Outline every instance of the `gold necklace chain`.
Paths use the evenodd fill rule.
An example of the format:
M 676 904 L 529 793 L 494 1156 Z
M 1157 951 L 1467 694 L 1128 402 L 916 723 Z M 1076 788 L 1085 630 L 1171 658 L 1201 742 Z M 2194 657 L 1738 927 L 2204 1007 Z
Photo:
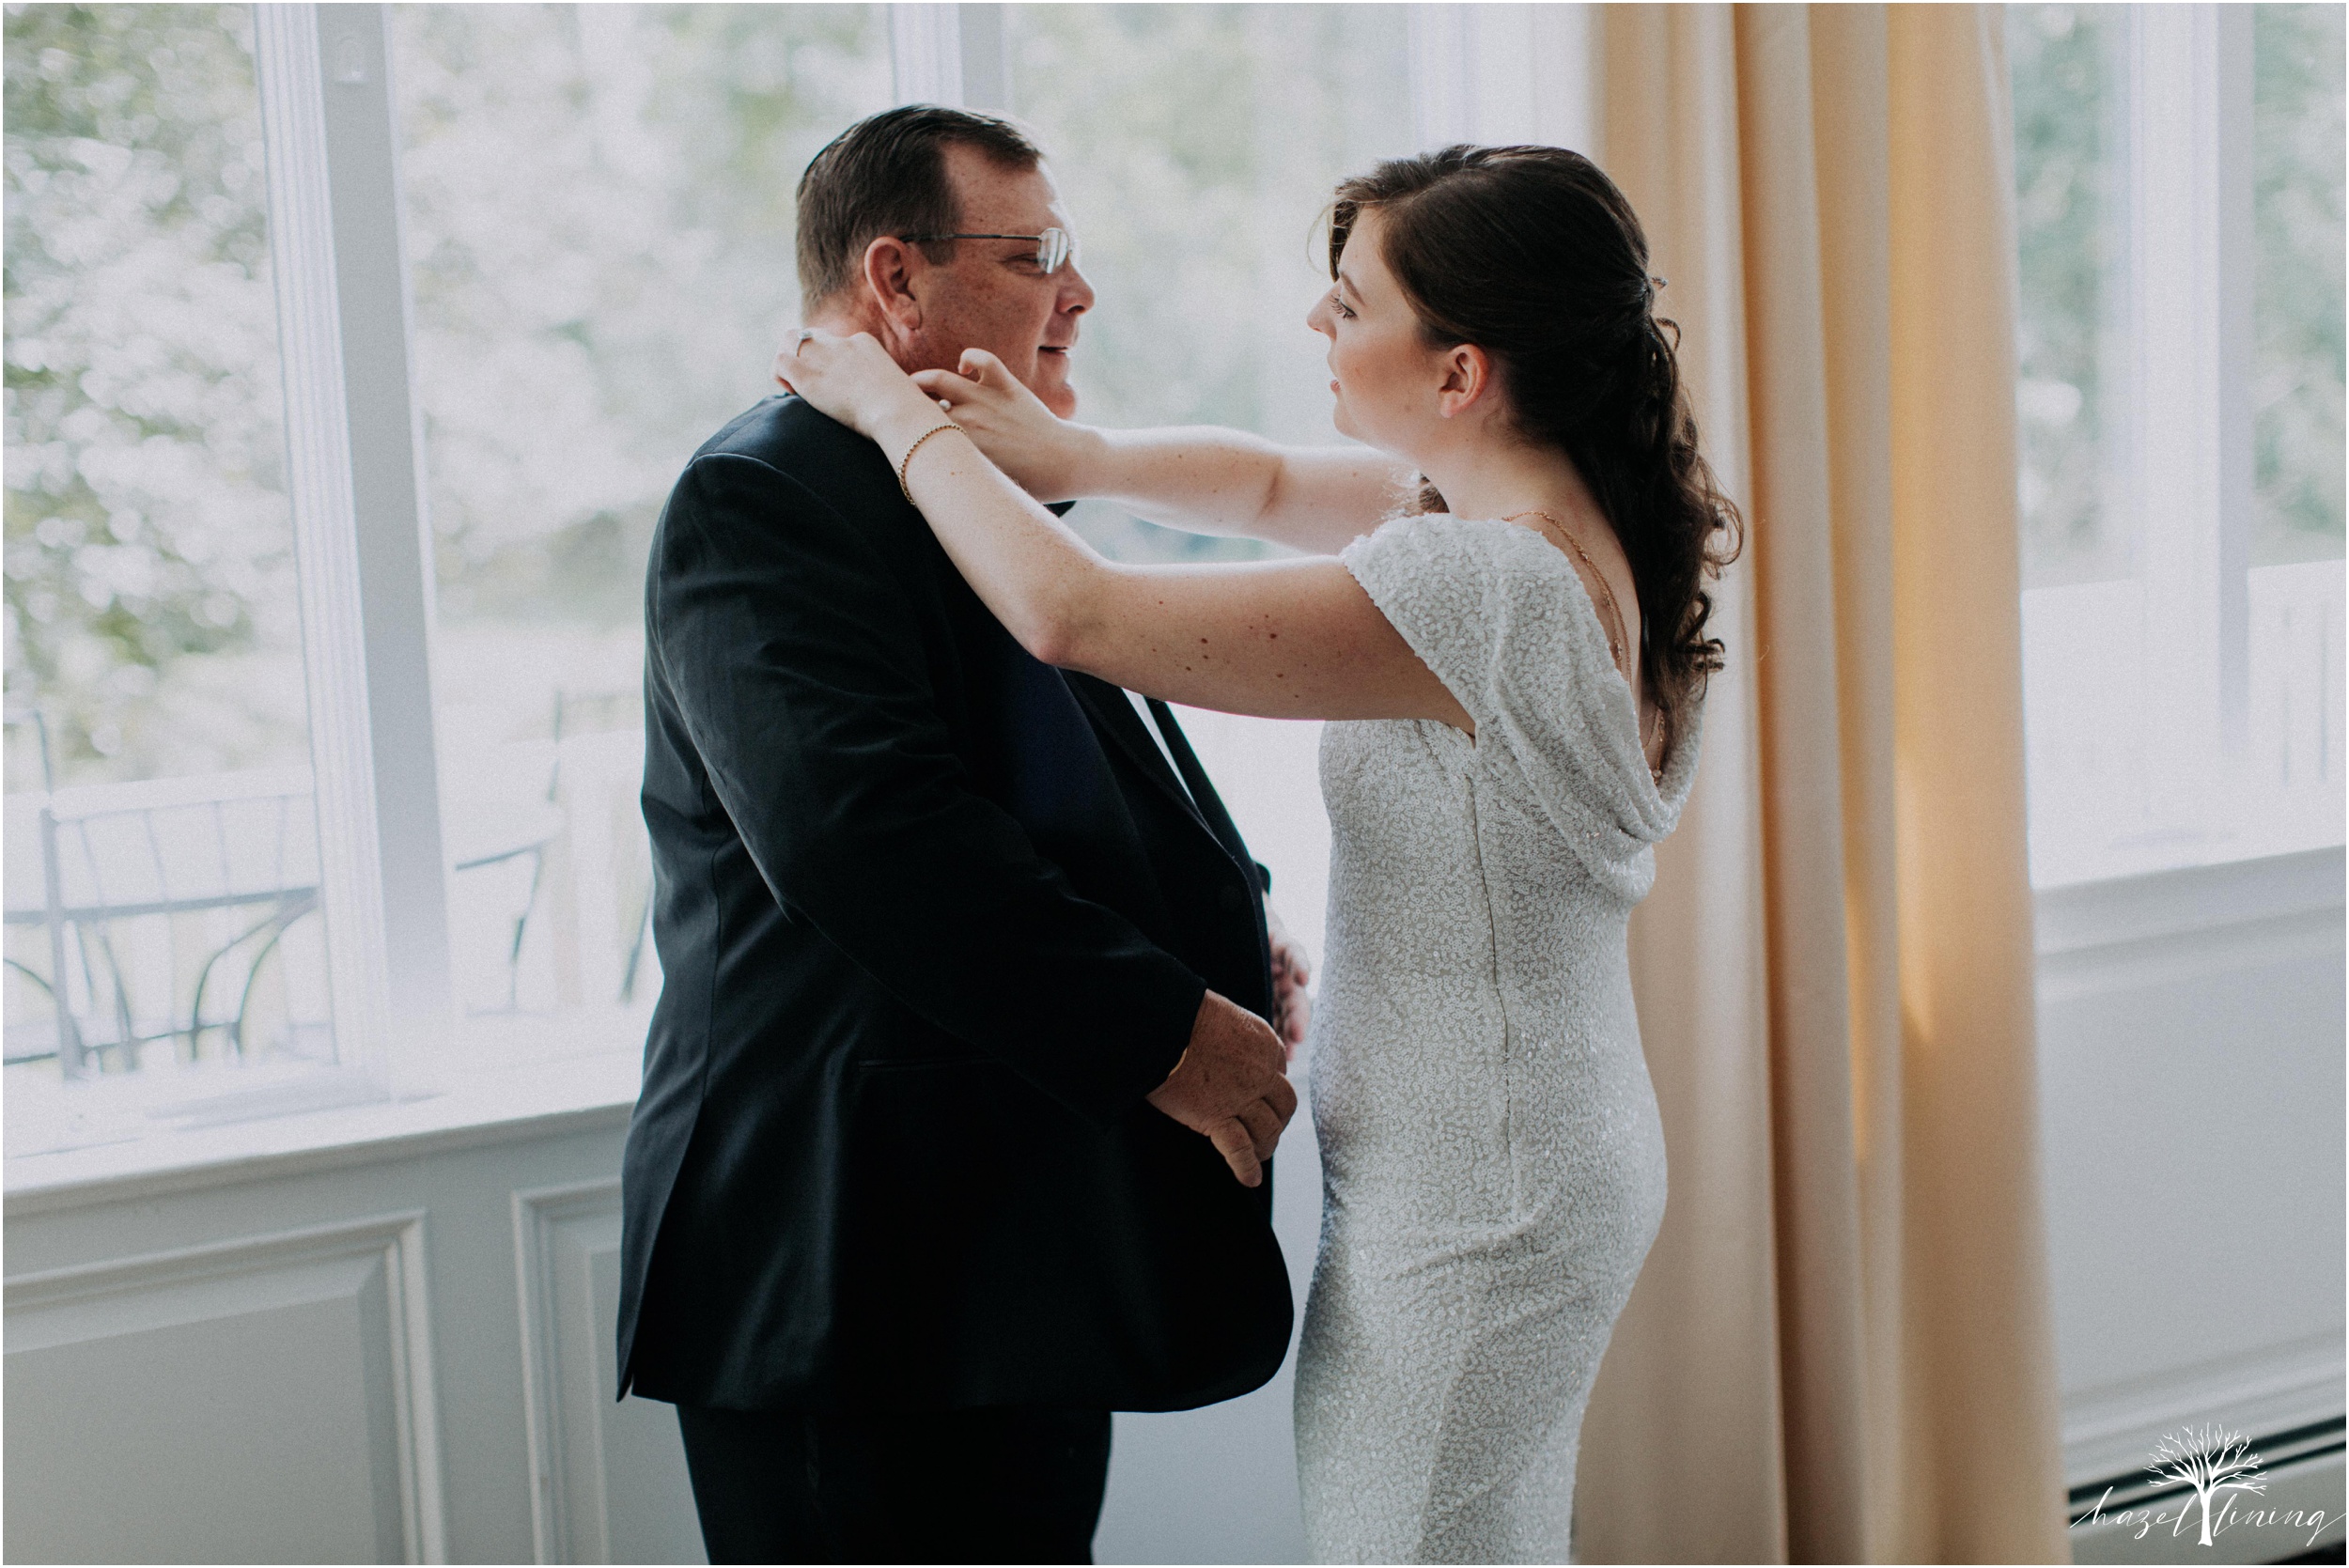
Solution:
M 1557 519 L 1545 511 L 1536 508 L 1504 516 L 1501 520 L 1514 521 L 1526 517 L 1537 518 L 1548 523 L 1573 551 L 1598 584 L 1605 598 L 1610 626 L 1607 631 L 1610 657 L 1629 682 L 1631 671 L 1625 666 L 1623 620 L 1619 603 L 1609 582 L 1581 546 Z M 1644 762 L 1651 726 L 1642 719 L 1638 728 Z M 1663 769 L 1650 764 L 1651 776 L 1660 782 Z M 1657 708 L 1657 721 L 1660 726 L 1662 709 Z

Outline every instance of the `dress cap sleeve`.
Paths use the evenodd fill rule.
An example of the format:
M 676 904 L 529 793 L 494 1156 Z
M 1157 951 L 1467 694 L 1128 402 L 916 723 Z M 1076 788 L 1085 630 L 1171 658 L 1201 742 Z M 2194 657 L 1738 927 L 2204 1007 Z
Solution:
M 1661 783 L 1651 775 L 1639 739 L 1636 698 L 1609 653 L 1606 632 L 1582 580 L 1564 553 L 1537 532 L 1510 522 L 1427 514 L 1396 518 L 1348 546 L 1340 557 L 1377 606 L 1467 711 L 1475 725 L 1475 766 L 1500 788 L 1575 839 L 1586 860 L 1625 861 L 1640 855 L 1672 831 L 1691 776 L 1697 737 L 1694 712 L 1674 739 Z

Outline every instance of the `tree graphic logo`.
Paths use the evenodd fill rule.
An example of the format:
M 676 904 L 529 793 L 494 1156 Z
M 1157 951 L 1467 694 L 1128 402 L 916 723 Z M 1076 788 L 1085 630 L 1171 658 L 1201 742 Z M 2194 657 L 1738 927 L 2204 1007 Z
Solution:
M 2165 1436 L 2156 1444 L 2151 1472 L 2192 1487 L 2201 1514 L 2200 1545 L 2212 1545 L 2213 1506 L 2228 1490 L 2264 1495 L 2267 1483 L 2260 1476 L 2260 1457 L 2249 1451 L 2248 1438 L 2242 1434 L 2209 1425 Z
M 2289 1500 L 2238 1509 L 2235 1492 L 2265 1498 L 2272 1481 L 2288 1494 L 2307 1494 L 2311 1483 L 2304 1470 L 2296 1481 L 2290 1458 L 2281 1475 L 2267 1475 L 2245 1435 L 2215 1424 L 2185 1429 L 2162 1436 L 2141 1476 L 2120 1483 L 2139 1503 L 2107 1513 L 2115 1485 L 2106 1485 L 2103 1498 L 2072 1521 L 2071 1529 L 2117 1529 L 2140 1542 L 2157 1528 L 2182 1541 L 2188 1520 L 2200 1514 L 2199 1545 L 2211 1548 L 2217 1536 L 2233 1529 L 2258 1535 L 2270 1529 L 2307 1529 L 2310 1549 L 2327 1529 L 2339 1529 L 2341 1516 L 2320 1507 L 2295 1506 Z M 2274 1556 L 2238 1557 L 2232 1560 L 2275 1560 Z

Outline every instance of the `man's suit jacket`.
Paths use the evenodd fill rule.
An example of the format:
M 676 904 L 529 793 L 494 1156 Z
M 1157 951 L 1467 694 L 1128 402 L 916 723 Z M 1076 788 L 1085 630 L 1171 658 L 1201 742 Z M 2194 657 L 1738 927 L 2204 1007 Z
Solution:
M 1283 1357 L 1293 1316 L 1286 1270 L 1270 1229 L 1270 1186 L 1241 1188 L 1208 1141 L 1144 1103 L 1183 1053 L 1205 988 L 1268 1016 L 1272 991 L 1257 868 L 1169 717 L 1186 795 L 1121 691 L 1027 656 L 961 580 L 877 447 L 794 397 L 777 397 L 739 417 L 695 454 L 662 511 L 648 564 L 645 811 L 655 865 L 653 928 L 664 976 L 624 1158 L 619 1387 L 651 1398 L 731 1408 L 942 1408 L 1007 1404 L 1173 1410 L 1233 1397 L 1266 1382 Z

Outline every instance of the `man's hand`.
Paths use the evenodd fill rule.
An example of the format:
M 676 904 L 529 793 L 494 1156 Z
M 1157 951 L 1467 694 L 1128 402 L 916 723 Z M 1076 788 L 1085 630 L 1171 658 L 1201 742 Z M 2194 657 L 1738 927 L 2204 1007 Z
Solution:
M 1244 1186 L 1260 1186 L 1262 1160 L 1268 1158 L 1298 1105 L 1298 1096 L 1284 1076 L 1285 1056 L 1278 1035 L 1260 1018 L 1211 990 L 1204 995 L 1187 1050 L 1169 1078 L 1146 1097 L 1154 1108 L 1210 1140 Z
M 1310 965 L 1303 949 L 1287 931 L 1268 900 L 1264 906 L 1269 940 L 1274 997 L 1273 1025 L 1284 1043 L 1288 1060 L 1292 1061 L 1306 1038 L 1311 1016 L 1311 1000 L 1306 989 L 1311 977 Z

